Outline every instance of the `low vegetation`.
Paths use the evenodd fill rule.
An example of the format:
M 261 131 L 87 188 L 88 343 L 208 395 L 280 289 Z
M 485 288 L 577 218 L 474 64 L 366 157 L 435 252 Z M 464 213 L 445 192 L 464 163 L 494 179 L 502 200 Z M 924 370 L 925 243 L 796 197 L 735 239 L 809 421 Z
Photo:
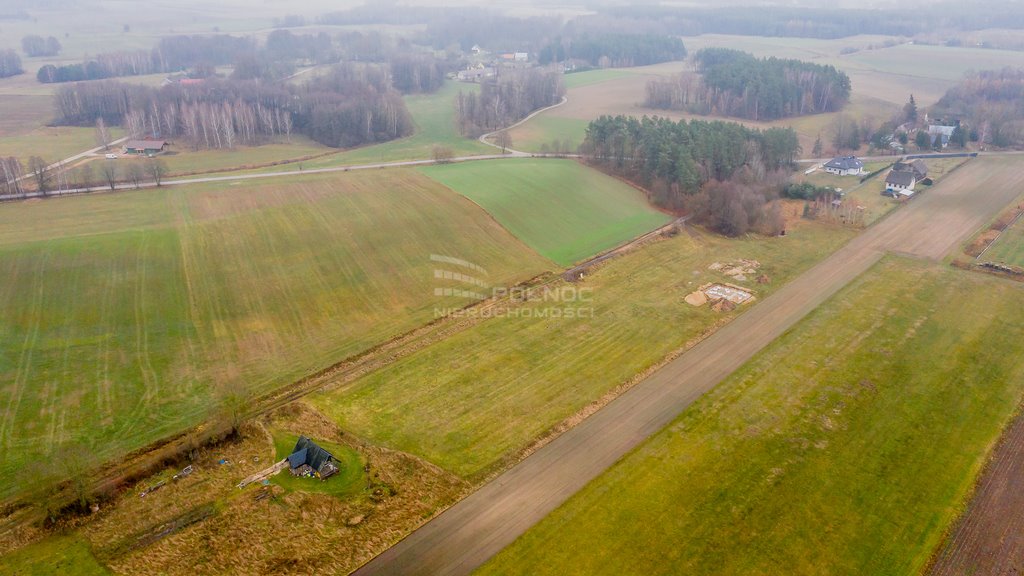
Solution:
M 925 263 L 889 259 L 861 278 L 738 371 L 669 426 L 584 489 L 481 570 L 481 574 L 659 574 L 842 573 L 919 574 L 965 502 L 993 444 L 1019 404 L 1023 390 L 1024 363 L 1015 351 L 1024 333 L 1024 323 L 1016 312 L 1024 303 L 1024 294 L 1008 283 Z M 890 297 L 895 286 L 903 296 L 896 302 Z
M 570 160 L 525 159 L 502 161 L 489 161 L 423 168 L 424 173 L 470 199 L 482 207 L 515 236 L 544 256 L 562 266 L 567 266 L 623 243 L 669 222 L 670 217 L 651 208 L 641 192 L 630 186 Z
M 495 283 L 512 284 L 552 267 L 465 198 L 410 170 L 300 178 L 288 185 L 274 182 L 238 187 L 220 184 L 0 205 L 0 316 L 0 398 L 7 409 L 0 417 L 1 497 L 23 488 L 15 471 L 31 461 L 45 461 L 64 446 L 80 447 L 103 461 L 205 420 L 225 417 L 225 406 L 286 384 L 433 319 L 435 303 L 432 254 L 458 256 L 486 267 Z M 455 297 L 444 301 L 460 307 L 473 299 Z
M 708 268 L 712 263 L 756 258 L 770 283 L 752 288 L 760 297 L 812 265 L 851 236 L 848 232 L 808 222 L 783 238 L 730 240 L 703 234 L 696 238 L 684 233 L 655 243 L 587 271 L 581 283 L 554 282 L 549 288 L 557 294 L 569 294 L 561 301 L 542 301 L 542 297 L 508 307 L 507 313 L 494 312 L 476 325 L 354 382 L 310 396 L 310 401 L 343 428 L 382 445 L 415 454 L 465 478 L 481 479 L 553 427 L 633 379 L 723 320 L 707 307 L 693 308 L 682 299 L 705 281 L 736 282 Z

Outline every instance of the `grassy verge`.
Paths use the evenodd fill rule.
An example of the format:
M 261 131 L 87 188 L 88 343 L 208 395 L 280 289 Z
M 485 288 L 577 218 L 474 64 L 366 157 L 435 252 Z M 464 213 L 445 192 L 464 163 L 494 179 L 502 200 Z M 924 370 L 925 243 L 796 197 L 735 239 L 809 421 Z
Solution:
M 1024 362 L 1016 351 L 1024 332 L 1024 321 L 1016 312 L 1024 303 L 1024 294 L 1010 284 L 929 264 L 888 258 L 768 348 L 669 426 L 596 480 L 485 566 L 480 574 L 838 574 L 918 574 L 964 503 L 993 443 L 1014 412 L 1024 389 Z M 897 286 L 900 298 L 890 297 Z
M 608 262 L 575 287 L 588 289 L 588 296 L 568 303 L 534 302 L 522 307 L 527 311 L 493 318 L 342 388 L 313 395 L 310 401 L 344 428 L 384 445 L 419 455 L 465 478 L 479 478 L 551 428 L 655 364 L 724 319 L 706 307 L 695 308 L 683 302 L 684 296 L 705 282 L 730 280 L 708 269 L 712 263 L 756 258 L 773 283 L 752 288 L 762 296 L 834 250 L 851 233 L 815 224 L 803 224 L 783 238 L 730 240 L 712 236 L 677 236 Z M 550 310 L 582 310 L 588 313 L 579 318 L 558 316 Z
M 108 576 L 112 573 L 102 566 L 92 555 L 86 541 L 77 535 L 51 538 L 20 549 L 12 553 L 0 556 L 0 573 L 11 576 L 33 576 L 49 574 L 62 574 L 68 576 Z
M 670 221 L 670 217 L 651 208 L 642 193 L 635 188 L 571 160 L 525 159 L 467 163 L 421 168 L 422 172 L 479 204 L 517 237 L 546 257 L 562 265 L 567 266 L 640 235 Z

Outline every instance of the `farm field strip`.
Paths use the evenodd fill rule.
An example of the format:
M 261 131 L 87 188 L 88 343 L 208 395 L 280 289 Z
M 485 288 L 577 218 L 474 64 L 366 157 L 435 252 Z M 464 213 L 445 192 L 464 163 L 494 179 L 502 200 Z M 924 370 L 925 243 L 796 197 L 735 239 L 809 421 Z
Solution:
M 302 178 L 284 187 L 279 183 L 236 188 L 208 185 L 0 206 L 0 271 L 7 281 L 0 291 L 0 437 L 2 443 L 0 495 L 9 496 L 18 486 L 13 471 L 30 459 L 45 457 L 61 445 L 83 443 L 107 459 L 194 424 L 215 413 L 219 390 L 236 387 L 262 394 L 434 319 L 435 303 L 432 254 L 452 254 L 482 263 L 495 283 L 512 284 L 553 267 L 510 235 L 477 206 L 412 170 Z M 457 308 L 472 300 L 455 297 L 444 301 Z
M 834 294 L 876 263 L 885 251 L 896 249 L 919 258 L 938 261 L 1016 196 L 1014 189 L 1024 177 L 1013 158 L 974 161 L 904 209 L 865 231 L 836 252 L 634 386 L 599 411 L 551 441 L 374 560 L 357 573 L 363 575 L 403 571 L 426 574 L 444 571 L 463 575 L 486 561 L 643 441 L 679 416 L 684 410 Z
M 1005 283 L 928 263 L 890 258 L 848 287 L 739 370 L 669 425 L 593 482 L 482 569 L 479 574 L 743 574 L 776 572 L 902 574 L 921 572 L 947 527 L 953 522 L 1003 425 L 1011 418 L 1024 390 L 1024 361 L 1012 351 L 1024 334 L 1024 318 L 1014 312 L 1024 305 L 1024 293 Z M 886 298 L 894 286 L 904 287 L 899 302 Z
M 1024 217 L 1018 217 L 1007 229 L 1003 231 L 991 246 L 985 252 L 981 257 L 982 261 L 1024 268 Z
M 571 160 L 543 159 L 516 159 L 516 160 L 463 163 L 422 168 L 423 173 L 463 195 L 482 207 L 514 235 L 546 257 L 563 266 L 568 266 L 650 231 L 671 221 L 671 217 L 656 210 L 649 205 L 642 192 L 622 182 Z

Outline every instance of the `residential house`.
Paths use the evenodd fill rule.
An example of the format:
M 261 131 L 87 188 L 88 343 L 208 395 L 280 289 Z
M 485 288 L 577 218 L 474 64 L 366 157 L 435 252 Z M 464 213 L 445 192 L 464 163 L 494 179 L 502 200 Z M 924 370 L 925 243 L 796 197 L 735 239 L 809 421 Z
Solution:
M 921 159 L 915 159 L 908 162 L 901 161 L 894 164 L 892 169 L 895 171 L 908 171 L 913 173 L 916 181 L 920 182 L 926 179 L 928 175 L 928 169 L 926 163 Z
M 931 140 L 931 144 L 933 148 L 946 148 L 950 141 L 954 131 L 956 130 L 956 126 L 929 125 L 928 130 L 928 134 Z
M 168 145 L 166 141 L 160 140 L 130 140 L 123 147 L 123 154 L 130 154 L 151 156 L 159 153 L 165 151 Z
M 864 173 L 864 166 L 861 160 L 853 156 L 839 157 L 835 158 L 824 164 L 824 170 L 828 173 L 842 176 L 853 175 L 860 175 Z
M 456 77 L 459 81 L 468 82 L 480 82 L 485 79 L 493 78 L 496 74 L 495 68 L 491 67 L 474 67 L 458 72 Z
M 288 463 L 291 473 L 296 476 L 314 476 L 324 481 L 331 476 L 338 473 L 339 469 L 332 454 L 305 436 L 300 436 L 292 452 L 287 458 Z
M 886 190 L 900 193 L 905 196 L 912 195 L 917 181 L 912 170 L 891 170 L 885 181 Z

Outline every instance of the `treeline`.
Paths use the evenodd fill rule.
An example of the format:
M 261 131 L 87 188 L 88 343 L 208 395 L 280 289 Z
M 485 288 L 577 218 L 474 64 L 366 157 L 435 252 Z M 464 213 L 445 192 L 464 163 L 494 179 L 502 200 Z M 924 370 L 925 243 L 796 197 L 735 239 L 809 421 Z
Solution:
M 43 83 L 60 83 L 182 71 L 191 67 L 233 64 L 244 56 L 254 54 L 257 45 L 251 39 L 224 35 L 210 36 L 179 36 L 163 38 L 153 50 L 122 51 L 101 54 L 84 62 L 60 66 L 48 65 L 41 67 L 36 78 Z
M 700 77 L 684 73 L 666 80 L 653 80 L 648 83 L 646 103 L 651 108 L 686 110 L 694 113 L 723 115 L 753 120 L 771 120 L 794 116 L 838 111 L 846 104 L 852 91 L 849 76 L 835 68 L 791 59 L 766 58 L 760 59 L 740 51 L 722 48 L 701 49 L 694 57 Z
M 258 144 L 269 138 L 301 133 L 327 146 L 346 147 L 385 141 L 412 134 L 413 125 L 403 100 L 391 87 L 387 70 L 376 66 L 338 64 L 322 75 L 301 86 L 234 80 L 212 79 L 197 85 L 175 85 L 153 88 L 110 81 L 74 84 L 62 87 L 55 93 L 59 124 L 90 126 L 100 117 L 107 124 L 122 124 L 132 137 L 181 138 L 195 148 L 230 148 L 237 144 Z
M 584 33 L 581 37 L 558 38 L 540 50 L 538 57 L 540 65 L 572 59 L 584 60 L 593 66 L 610 67 L 623 67 L 648 65 L 685 58 L 687 53 L 684 44 L 678 37 L 663 35 L 607 33 L 592 34 Z
M 650 191 L 652 203 L 667 209 L 690 212 L 721 232 L 733 235 L 756 229 L 768 230 L 777 223 L 771 216 L 774 209 L 769 206 L 785 178 L 784 174 L 792 165 L 800 151 L 797 134 L 790 128 L 750 129 L 736 123 L 717 121 L 674 121 L 662 118 L 645 118 L 603 116 L 589 124 L 581 151 L 587 158 L 611 172 L 641 184 Z
M 446 67 L 443 63 L 432 56 L 424 54 L 406 54 L 393 57 L 389 63 L 392 83 L 395 89 L 405 94 L 416 93 L 431 93 L 437 91 L 445 82 Z
M 58 55 L 62 49 L 60 42 L 52 36 L 46 38 L 36 35 L 30 35 L 22 38 L 21 42 L 23 51 L 28 57 L 45 57 Z
M 1003 147 L 1024 145 L 1024 68 L 1006 68 L 998 71 L 983 71 L 970 74 L 956 86 L 950 89 L 929 111 L 930 117 L 956 119 L 970 125 L 972 134 L 995 146 Z
M 21 60 L 17 53 L 11 49 L 0 50 L 0 78 L 8 77 L 20 74 L 24 72 Z
M 503 73 L 496 81 L 482 83 L 479 92 L 459 93 L 456 104 L 458 121 L 462 134 L 469 136 L 476 136 L 506 127 L 525 117 L 535 110 L 558 103 L 565 94 L 561 73 L 547 72 L 536 69 L 522 71 L 511 71 Z
M 707 8 L 660 6 L 613 6 L 598 10 L 597 15 L 580 17 L 579 21 L 590 26 L 615 25 L 618 30 L 642 31 L 687 36 L 706 34 L 801 37 L 833 39 L 863 34 L 898 36 L 912 36 L 937 30 L 970 31 L 998 28 L 1024 29 L 1024 11 L 1019 3 L 1006 0 L 1001 2 L 986 3 L 984 11 L 963 2 L 948 2 L 928 6 L 927 10 L 909 6 L 890 9 L 785 7 L 777 6 L 711 7 Z

